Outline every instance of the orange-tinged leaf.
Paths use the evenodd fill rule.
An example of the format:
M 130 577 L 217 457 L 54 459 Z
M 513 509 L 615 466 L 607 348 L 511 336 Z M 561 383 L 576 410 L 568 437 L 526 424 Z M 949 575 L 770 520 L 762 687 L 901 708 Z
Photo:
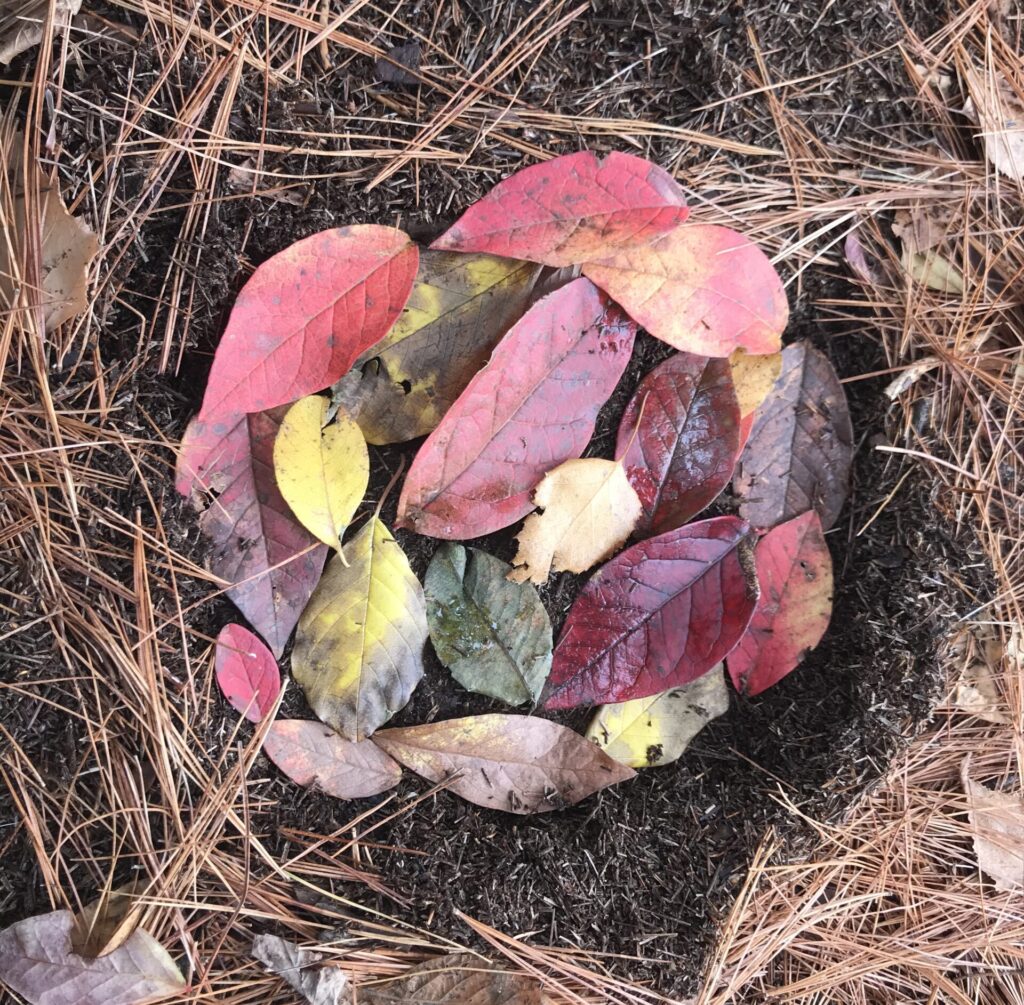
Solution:
M 406 304 L 417 269 L 418 251 L 406 234 L 391 227 L 358 225 L 323 231 L 299 241 L 260 265 L 240 292 L 216 353 L 200 415 L 206 421 L 239 413 L 263 411 L 322 390 L 347 372 L 359 355 L 383 338 Z
M 252 722 L 257 723 L 272 712 L 281 689 L 281 674 L 274 656 L 260 638 L 239 624 L 227 624 L 219 633 L 216 644 L 215 671 L 218 684 L 231 706 Z
M 71 945 L 74 953 L 89 960 L 109 954 L 123 945 L 138 927 L 143 913 L 143 905 L 138 898 L 146 886 L 142 881 L 136 880 L 118 887 L 104 889 L 96 900 L 85 907 L 75 918 L 71 933 Z
M 636 322 L 654 336 L 683 351 L 710 357 L 728 356 L 738 347 L 759 355 L 779 350 L 780 338 L 788 319 L 788 303 L 780 278 L 764 253 L 743 235 L 722 226 L 684 224 L 643 246 L 626 248 L 604 260 L 584 264 L 583 274 L 607 292 Z
M 570 729 L 545 719 L 508 714 L 489 714 L 378 732 L 373 740 L 400 763 L 434 783 L 450 778 L 449 790 L 478 805 L 523 814 L 555 810 L 575 803 L 604 787 L 634 777 L 635 771 L 617 762 Z

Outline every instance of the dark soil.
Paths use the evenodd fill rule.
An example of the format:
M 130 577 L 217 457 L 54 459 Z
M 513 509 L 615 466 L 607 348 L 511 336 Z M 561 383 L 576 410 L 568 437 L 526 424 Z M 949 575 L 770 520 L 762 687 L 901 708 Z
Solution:
M 771 827 L 799 854 L 807 836 L 779 801 L 782 796 L 813 816 L 835 818 L 882 775 L 894 755 L 928 716 L 943 682 L 935 661 L 936 643 L 959 601 L 941 571 L 962 566 L 968 546 L 939 521 L 930 484 L 912 475 L 865 533 L 859 534 L 904 471 L 871 447 L 885 432 L 887 402 L 876 379 L 847 384 L 858 445 L 852 497 L 830 537 L 837 575 L 836 607 L 831 632 L 798 672 L 755 701 L 734 698 L 730 713 L 704 730 L 683 760 L 558 813 L 525 819 L 483 810 L 443 792 L 374 834 L 376 840 L 429 855 L 377 851 L 372 861 L 386 882 L 415 905 L 407 909 L 339 884 L 339 893 L 462 938 L 459 910 L 510 933 L 530 932 L 550 943 L 656 960 L 615 965 L 618 972 L 677 995 L 690 991 L 756 846 Z M 754 143 L 775 143 L 770 115 L 757 97 L 707 113 L 698 106 L 751 88 L 743 72 L 755 65 L 747 31 L 752 28 L 776 80 L 829 70 L 890 46 L 902 33 L 894 6 L 881 0 L 708 2 L 604 0 L 570 27 L 527 77 L 522 99 L 550 110 L 577 113 L 600 96 L 592 115 L 653 120 L 709 130 Z M 326 227 L 355 222 L 398 223 L 427 238 L 523 158 L 500 142 L 484 141 L 462 173 L 424 163 L 415 188 L 408 170 L 366 194 L 364 184 L 373 171 L 357 161 L 351 177 L 303 185 L 299 206 L 273 198 L 240 198 L 213 205 L 180 375 L 156 377 L 157 343 L 141 340 L 154 365 L 139 368 L 126 397 L 125 421 L 143 428 L 148 414 L 171 439 L 179 436 L 200 398 L 212 351 L 235 293 L 253 265 L 302 236 Z M 900 56 L 892 52 L 826 79 L 791 101 L 822 138 L 843 132 L 866 140 L 913 115 L 900 90 Z M 269 93 L 268 126 L 320 128 L 334 103 L 357 106 L 369 131 L 407 137 L 410 129 L 380 115 L 370 60 L 357 59 L 341 74 L 322 74 L 312 59 L 302 86 Z M 815 299 L 846 293 L 836 278 L 808 273 L 786 339 L 809 338 L 827 352 L 845 378 L 885 366 L 871 331 L 824 326 Z M 69 68 L 68 89 L 102 106 L 144 92 L 156 55 L 148 48 L 95 39 L 81 46 L 83 63 Z M 462 11 L 461 28 L 442 16 L 432 30 L 434 5 L 409 6 L 402 16 L 468 61 L 470 44 L 486 54 L 534 4 L 505 2 Z M 328 834 L 365 807 L 327 799 L 286 782 L 267 764 L 265 795 L 278 803 L 260 829 L 272 834 L 279 825 Z M 132 307 L 149 317 L 183 216 L 173 210 L 151 218 L 140 238 L 147 257 L 128 256 Z M 44 770 L 77 756 L 73 725 L 19 699 L 4 722 Z M 429 652 L 427 677 L 396 723 L 423 722 L 497 707 L 455 685 Z M 26 840 L 7 849 L 0 864 L 0 923 L 44 908 L 33 851 Z M 602 415 L 589 453 L 609 456 L 620 412 L 641 377 L 666 351 L 643 335 L 630 368 Z M 112 368 L 133 360 L 140 344 L 139 316 L 108 303 L 101 357 Z M 264 111 L 262 78 L 244 81 L 230 126 L 234 137 L 258 140 Z M 176 548 L 202 559 L 194 520 L 167 481 L 161 506 Z M 412 459 L 415 445 L 372 451 L 373 477 L 366 507 L 370 509 L 401 458 Z M 557 630 L 583 579 L 560 574 L 541 592 Z M 707 152 L 656 139 L 643 154 L 671 167 L 696 162 Z M 72 115 L 59 124 L 68 149 L 98 144 L 95 121 Z M 235 614 L 223 600 L 201 608 L 193 628 L 210 635 Z M 937 4 L 904 4 L 902 13 L 923 34 L 942 23 Z M 435 543 L 400 531 L 399 540 L 422 576 Z M 137 198 L 146 167 L 113 180 L 121 199 Z M 300 152 L 274 160 L 273 167 L 298 173 L 318 165 Z M 507 561 L 516 527 L 481 544 Z M 224 736 L 223 721 L 193 724 L 214 749 Z M 399 789 L 399 804 L 423 791 L 423 784 L 408 775 Z M 309 716 L 297 688 L 292 689 L 285 715 Z M 18 646 L 45 652 L 51 640 L 23 633 Z M 531 140 L 559 153 L 576 147 L 541 134 Z M 181 88 L 187 91 L 200 68 L 181 62 Z M 112 502 L 130 513 L 139 501 L 130 492 Z M 7 792 L 0 790 L 0 819 L 14 815 Z M 185 603 L 200 597 L 203 587 L 185 583 Z M 168 192 L 167 205 L 184 202 L 188 191 Z M 124 11 L 109 9 L 106 16 L 125 23 Z M 586 715 L 564 719 L 579 728 Z

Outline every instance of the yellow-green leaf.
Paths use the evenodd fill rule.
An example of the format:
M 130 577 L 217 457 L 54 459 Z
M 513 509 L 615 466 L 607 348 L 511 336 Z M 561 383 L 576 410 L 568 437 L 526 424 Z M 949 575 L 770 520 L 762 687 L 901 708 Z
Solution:
M 276 480 L 282 495 L 296 517 L 308 531 L 333 548 L 340 550 L 340 539 L 366 493 L 369 475 L 369 461 L 366 443 L 359 426 L 344 410 L 339 409 L 334 423 L 324 428 L 329 403 L 325 397 L 311 395 L 298 401 L 290 408 L 281 424 L 274 446 L 274 463 Z
M 424 593 L 403 551 L 385 524 L 376 516 L 369 519 L 346 547 L 347 567 L 339 554 L 330 561 L 300 620 L 292 657 L 292 673 L 318 717 L 352 742 L 365 739 L 405 705 L 423 674 L 422 654 L 427 635 Z

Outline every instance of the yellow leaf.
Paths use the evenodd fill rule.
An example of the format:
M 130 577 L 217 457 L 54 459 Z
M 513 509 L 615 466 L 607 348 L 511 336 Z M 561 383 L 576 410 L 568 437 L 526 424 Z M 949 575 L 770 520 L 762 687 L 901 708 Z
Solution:
M 381 520 L 374 515 L 347 545 L 347 567 L 339 554 L 330 561 L 299 622 L 292 659 L 292 672 L 317 716 L 345 738 L 357 742 L 369 736 L 407 702 L 423 674 L 422 652 L 428 633 L 423 590 L 410 567 L 404 552 Z
M 585 734 L 615 760 L 634 768 L 665 765 L 678 759 L 697 733 L 710 721 L 726 712 L 729 704 L 729 696 L 723 673 L 723 666 L 719 664 L 706 674 L 684 686 L 670 689 L 648 697 L 600 707 Z
M 920 252 L 912 252 L 905 248 L 902 258 L 902 264 L 911 278 L 940 293 L 955 294 L 963 294 L 965 287 L 963 275 L 957 267 L 934 251 Z
M 782 356 L 780 352 L 764 355 L 753 355 L 741 348 L 734 351 L 729 358 L 730 367 L 741 418 L 751 414 L 757 409 L 767 396 L 781 373 L 782 365 Z
M 627 478 L 622 463 L 598 458 L 568 460 L 547 473 L 534 493 L 534 501 L 544 512 L 529 516 L 517 538 L 519 547 L 509 579 L 519 582 L 545 583 L 550 571 L 582 572 L 611 555 L 632 533 L 642 513 L 641 502 Z
M 369 476 L 369 461 L 367 447 L 360 428 L 348 414 L 340 409 L 333 425 L 323 428 L 329 403 L 326 398 L 314 395 L 299 400 L 288 410 L 274 443 L 274 463 L 276 480 L 281 493 L 296 517 L 308 531 L 333 548 L 340 550 L 340 539 L 365 494 Z

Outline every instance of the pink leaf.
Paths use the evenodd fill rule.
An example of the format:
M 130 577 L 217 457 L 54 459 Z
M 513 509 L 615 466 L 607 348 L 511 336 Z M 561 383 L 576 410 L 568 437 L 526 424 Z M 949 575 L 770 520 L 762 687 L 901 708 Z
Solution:
M 217 639 L 215 665 L 218 684 L 230 704 L 252 722 L 259 722 L 272 711 L 281 688 L 281 675 L 273 654 L 258 637 L 241 625 L 228 623 L 221 631 Z

